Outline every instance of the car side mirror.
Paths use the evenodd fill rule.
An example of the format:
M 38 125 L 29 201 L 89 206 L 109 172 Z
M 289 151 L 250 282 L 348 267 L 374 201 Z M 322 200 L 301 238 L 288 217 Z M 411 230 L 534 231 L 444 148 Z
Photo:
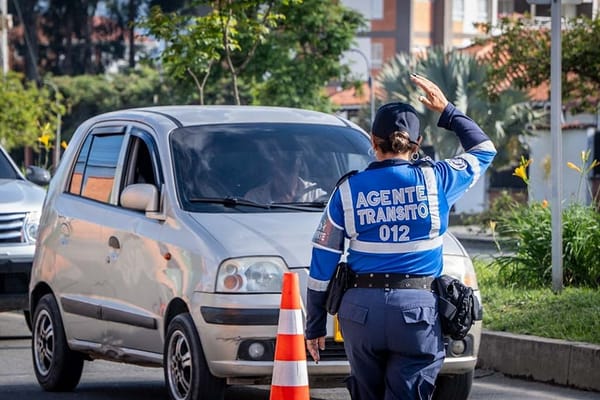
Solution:
M 145 184 L 133 184 L 126 187 L 121 194 L 120 199 L 121 205 L 126 208 L 148 212 L 158 212 L 159 196 L 157 187 L 151 184 Z
M 43 168 L 31 165 L 27 167 L 26 172 L 26 178 L 30 181 L 38 185 L 43 186 L 49 183 L 51 179 L 51 175 L 49 171 Z

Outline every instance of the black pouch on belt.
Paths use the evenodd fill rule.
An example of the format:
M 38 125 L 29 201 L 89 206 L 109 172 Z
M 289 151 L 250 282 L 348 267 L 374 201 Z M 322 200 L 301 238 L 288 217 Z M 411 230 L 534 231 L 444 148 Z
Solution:
M 476 320 L 480 319 L 477 314 L 477 310 L 480 308 L 478 300 L 474 294 L 472 288 L 463 284 L 460 280 L 447 275 L 443 275 L 435 279 L 433 287 L 438 296 L 438 309 L 441 320 L 443 333 L 450 336 L 456 340 L 464 338 Z
M 333 277 L 330 281 L 327 289 L 326 308 L 328 313 L 332 315 L 336 315 L 338 311 L 344 294 L 348 287 L 348 284 L 350 269 L 346 262 L 340 262 L 337 266 L 336 271 Z

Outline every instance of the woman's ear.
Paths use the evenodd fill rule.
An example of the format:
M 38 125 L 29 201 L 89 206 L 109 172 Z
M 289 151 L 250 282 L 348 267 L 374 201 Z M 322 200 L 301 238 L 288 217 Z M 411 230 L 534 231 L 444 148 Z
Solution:
M 374 136 L 375 135 L 371 135 L 371 143 L 372 147 L 375 152 L 377 151 L 378 147 L 375 141 Z
M 373 156 L 374 154 L 377 158 L 377 154 L 379 150 L 379 149 L 378 145 L 374 142 L 372 140 L 372 148 Z

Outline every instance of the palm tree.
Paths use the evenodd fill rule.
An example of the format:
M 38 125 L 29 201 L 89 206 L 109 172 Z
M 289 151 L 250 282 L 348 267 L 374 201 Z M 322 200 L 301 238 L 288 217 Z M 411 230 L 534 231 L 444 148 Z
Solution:
M 452 157 L 461 151 L 460 144 L 454 135 L 448 133 L 445 129 L 437 127 L 439 115 L 429 110 L 418 101 L 420 91 L 410 80 L 410 72 L 423 75 L 438 85 L 452 103 L 476 121 L 490 137 L 500 151 L 494 163 L 496 169 L 518 160 L 525 150 L 520 139 L 524 136 L 532 133 L 532 122 L 540 116 L 529 104 L 525 93 L 509 87 L 492 100 L 485 95 L 484 88 L 487 76 L 487 66 L 480 62 L 473 56 L 455 51 L 447 53 L 438 48 L 432 48 L 424 53 L 412 55 L 401 53 L 383 67 L 377 79 L 384 92 L 383 102 L 400 101 L 413 105 L 420 114 L 425 145 L 432 145 L 438 158 L 442 159 Z

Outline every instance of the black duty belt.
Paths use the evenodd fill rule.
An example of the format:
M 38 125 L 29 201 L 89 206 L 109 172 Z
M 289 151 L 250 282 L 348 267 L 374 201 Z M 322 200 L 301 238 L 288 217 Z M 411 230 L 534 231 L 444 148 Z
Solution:
M 373 288 L 408 289 L 420 289 L 431 290 L 431 286 L 435 278 L 431 276 L 423 276 L 406 274 L 388 273 L 368 273 L 364 274 L 350 274 L 348 288 Z

